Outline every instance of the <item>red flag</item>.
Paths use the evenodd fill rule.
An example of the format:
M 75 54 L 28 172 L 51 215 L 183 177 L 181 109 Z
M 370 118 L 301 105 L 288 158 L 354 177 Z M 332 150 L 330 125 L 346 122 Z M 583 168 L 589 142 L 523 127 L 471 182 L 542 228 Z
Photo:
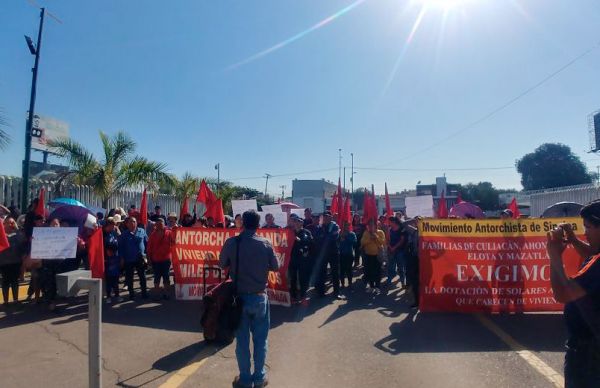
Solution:
M 42 187 L 39 191 L 39 196 L 37 206 L 34 211 L 36 215 L 44 216 L 45 218 L 45 189 Z
M 457 199 L 456 203 L 460 203 L 464 202 L 463 200 L 460 192 L 459 191 L 457 195 Z
M 224 212 L 223 211 L 222 200 L 218 199 L 217 199 L 208 206 L 206 211 L 205 213 L 205 217 L 212 217 L 214 221 L 215 224 L 222 223 L 224 224 L 225 222 Z
M 211 204 L 217 200 L 216 196 L 211 190 L 206 183 L 205 180 L 202 180 L 199 191 L 197 197 L 197 202 L 201 202 L 205 204 L 206 208 L 208 208 L 210 204 Z
M 386 216 L 389 217 L 393 217 L 394 215 L 391 205 L 389 194 L 388 195 L 387 183 L 385 183 L 385 198 Z
M 364 190 L 363 205 L 363 222 L 366 223 L 368 222 L 370 209 L 370 203 L 369 196 L 370 194 L 368 190 Z
M 439 218 L 443 219 L 448 218 L 448 211 L 444 191 L 442 191 L 441 197 L 440 197 L 438 205 L 437 214 L 438 218 Z
M 339 213 L 339 204 L 337 192 L 333 194 L 330 210 L 331 212 L 334 216 Z
M 513 219 L 517 219 L 520 218 L 521 214 L 519 210 L 518 205 L 515 197 L 514 196 L 508 208 L 512 212 L 513 216 L 512 217 Z
M 141 201 L 140 209 L 139 214 L 139 224 L 143 226 L 145 229 L 148 221 L 148 217 L 147 208 L 148 208 L 147 201 L 147 193 L 146 189 L 144 189 Z
M 364 220 L 362 222 L 367 223 L 371 220 L 377 222 L 378 212 L 377 206 L 374 193 L 370 193 L 367 189 L 365 192 L 364 209 L 363 216 Z
M 342 225 L 346 222 L 352 223 L 351 205 L 351 201 L 349 196 L 346 196 L 342 209 L 340 216 L 340 224 Z
M 180 222 L 185 214 L 189 213 L 188 203 L 188 199 L 189 198 L 185 197 L 183 203 L 181 207 L 180 212 L 179 218 Z
M 94 278 L 104 278 L 104 251 L 103 236 L 102 229 L 98 228 L 93 232 L 89 238 L 88 243 L 88 252 L 89 264 L 93 279 Z
M 370 198 L 370 203 L 371 209 L 370 214 L 372 218 L 377 223 L 379 214 L 375 193 L 374 190 Z
M 7 236 L 6 237 L 5 229 L 3 224 L 4 223 L 0 221 L 0 252 L 10 247 Z

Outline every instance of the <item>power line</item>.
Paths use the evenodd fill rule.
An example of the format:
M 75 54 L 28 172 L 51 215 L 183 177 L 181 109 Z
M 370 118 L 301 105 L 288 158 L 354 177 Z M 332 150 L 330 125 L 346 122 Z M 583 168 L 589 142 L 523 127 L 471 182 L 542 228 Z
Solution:
M 379 166 L 384 166 L 406 160 L 438 146 L 464 132 L 472 128 L 489 119 L 510 106 L 543 85 L 547 82 L 554 78 L 572 65 L 600 47 L 600 42 L 598 42 L 593 46 L 586 50 L 538 82 L 501 105 L 470 124 L 444 138 L 439 141 L 432 144 L 402 158 Z
M 45 13 L 56 21 L 60 24 L 63 24 L 62 19 L 61 21 L 58 17 L 47 10 L 45 10 Z M 36 8 L 41 9 L 42 7 L 34 0 L 26 0 L 30 3 L 29 4 Z
M 444 167 L 434 168 L 389 168 L 367 167 L 354 167 L 355 170 L 376 171 L 420 172 L 433 171 L 483 171 L 506 170 L 510 170 L 515 168 L 515 166 L 501 166 L 499 167 L 481 167 L 449 168 Z M 332 168 L 322 169 L 287 173 L 275 174 L 269 174 L 269 179 L 277 177 L 285 177 L 308 174 L 334 171 L 338 170 L 337 166 Z M 264 179 L 265 175 L 260 176 L 246 177 L 229 178 L 230 181 Z
M 423 171 L 481 171 L 498 170 L 502 170 L 515 169 L 515 166 L 508 166 L 504 167 L 490 167 L 468 168 L 447 168 L 443 167 L 437 168 L 389 168 L 367 167 L 355 167 L 355 169 L 362 170 L 385 171 L 402 171 L 409 172 L 416 171 L 414 172 Z

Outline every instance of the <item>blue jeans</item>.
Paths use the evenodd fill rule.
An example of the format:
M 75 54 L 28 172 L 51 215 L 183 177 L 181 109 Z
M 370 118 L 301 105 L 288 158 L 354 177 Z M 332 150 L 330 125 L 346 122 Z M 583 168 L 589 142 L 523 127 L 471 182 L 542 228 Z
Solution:
M 400 282 L 406 285 L 406 258 L 403 251 L 399 250 L 393 254 L 388 256 L 388 265 L 387 269 L 388 275 L 388 281 L 390 281 L 398 274 L 400 278 Z
M 250 386 L 253 384 L 260 384 L 265 380 L 266 374 L 265 364 L 268 344 L 268 333 L 270 325 L 270 312 L 268 298 L 266 294 L 244 294 L 240 295 L 243 305 L 243 311 L 240 325 L 236 333 L 236 356 L 240 373 L 240 383 Z M 254 374 L 251 374 L 250 333 L 251 333 L 254 346 L 253 356 L 254 362 Z

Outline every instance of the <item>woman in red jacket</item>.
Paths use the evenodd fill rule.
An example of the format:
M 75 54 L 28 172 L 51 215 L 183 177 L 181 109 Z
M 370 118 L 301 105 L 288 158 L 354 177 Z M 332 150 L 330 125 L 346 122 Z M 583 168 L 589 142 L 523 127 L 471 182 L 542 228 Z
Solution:
M 169 299 L 168 288 L 170 285 L 171 247 L 172 241 L 172 231 L 165 227 L 164 220 L 161 218 L 156 221 L 154 229 L 149 238 L 147 250 L 147 255 L 151 262 L 154 274 L 154 292 L 156 297 L 160 297 L 161 293 L 164 300 Z M 159 287 L 161 278 L 163 279 L 163 288 Z

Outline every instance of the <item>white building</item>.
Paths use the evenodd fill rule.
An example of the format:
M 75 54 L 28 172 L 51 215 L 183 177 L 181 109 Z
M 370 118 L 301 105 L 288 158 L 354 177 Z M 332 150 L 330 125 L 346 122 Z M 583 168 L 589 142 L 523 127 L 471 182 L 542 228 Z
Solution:
M 331 198 L 337 189 L 337 185 L 323 179 L 319 180 L 302 180 L 294 179 L 292 182 L 292 202 L 303 208 L 311 208 L 314 214 L 318 214 L 323 213 L 331 202 Z

